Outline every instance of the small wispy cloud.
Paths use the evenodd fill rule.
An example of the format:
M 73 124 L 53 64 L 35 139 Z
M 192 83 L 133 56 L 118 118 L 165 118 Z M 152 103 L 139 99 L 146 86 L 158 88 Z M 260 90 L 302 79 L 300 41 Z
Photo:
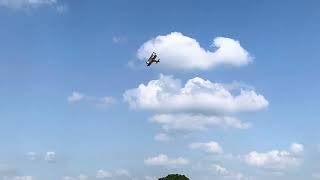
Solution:
M 222 154 L 223 152 L 223 150 L 219 143 L 218 143 L 214 141 L 209 141 L 211 142 L 198 142 L 192 143 L 188 146 L 192 149 L 199 149 L 204 151 L 208 153 L 217 154 Z
M 118 43 L 122 43 L 127 41 L 127 38 L 124 36 L 113 36 L 112 38 L 112 42 L 118 44 Z
M 35 179 L 31 176 L 16 176 L 11 179 L 13 180 L 31 180 Z
M 96 174 L 96 178 L 99 179 L 103 179 L 112 177 L 112 173 L 108 171 L 102 170 L 103 169 L 99 170 L 98 170 Z
M 0 6 L 2 6 L 8 8 L 15 9 L 20 10 L 18 9 L 32 8 L 36 8 L 46 6 L 52 6 L 56 4 L 57 4 L 57 0 L 0 0 Z
M 118 169 L 112 172 L 113 171 L 109 171 L 101 169 L 97 171 L 96 175 L 96 179 L 105 179 L 115 177 L 130 177 L 131 175 L 129 171 L 125 169 L 121 168 L 122 169 Z
M 27 154 L 27 158 L 32 161 L 33 161 L 38 159 L 38 155 L 34 152 L 28 152 Z
M 62 180 L 88 180 L 89 178 L 87 175 L 81 174 L 80 175 L 76 177 L 66 176 L 63 177 Z
M 165 133 L 159 133 L 155 135 L 154 140 L 164 142 L 171 141 L 173 138 L 167 134 Z
M 59 14 L 63 14 L 67 12 L 69 7 L 65 4 L 61 4 L 63 5 L 58 5 L 56 8 L 56 9 Z
M 57 159 L 56 153 L 52 151 L 48 151 L 50 152 L 47 152 L 45 156 L 45 160 L 50 163 L 52 163 L 56 162 L 56 157 Z
M 118 176 L 125 176 L 130 177 L 131 176 L 129 171 L 125 169 L 118 169 L 115 171 L 115 175 Z
M 232 172 L 228 170 L 224 167 L 218 164 L 215 164 L 211 165 L 210 169 L 212 169 L 214 173 L 226 179 L 242 180 L 247 179 L 242 173 L 238 173 Z
M 66 4 L 62 4 L 58 2 L 60 0 L 0 0 L 0 7 L 2 7 L 18 11 L 22 10 L 23 11 L 28 11 L 32 9 L 44 8 L 45 7 L 50 7 L 56 10 L 56 12 L 60 14 L 64 14 L 68 9 L 68 7 Z
M 79 103 L 82 102 L 86 103 L 93 104 L 99 107 L 104 107 L 109 106 L 116 103 L 116 99 L 113 97 L 109 96 L 101 97 L 97 97 L 89 96 L 79 92 L 75 91 L 67 98 L 68 103 L 73 104 Z
M 144 162 L 146 165 L 153 166 L 157 166 L 172 167 L 183 166 L 189 164 L 189 161 L 186 159 L 182 157 L 175 158 L 171 158 L 164 154 L 159 154 L 159 155 L 145 159 Z
M 82 94 L 78 92 L 74 91 L 75 92 L 71 92 L 73 93 L 67 98 L 68 102 L 72 104 L 75 103 L 79 102 L 84 99 L 85 96 Z

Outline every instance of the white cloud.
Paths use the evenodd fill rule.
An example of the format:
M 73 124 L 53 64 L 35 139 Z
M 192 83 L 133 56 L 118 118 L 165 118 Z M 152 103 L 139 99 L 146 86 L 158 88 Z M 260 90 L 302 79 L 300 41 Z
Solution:
M 149 121 L 159 124 L 166 133 L 177 132 L 187 133 L 194 131 L 202 131 L 214 126 L 228 128 L 247 129 L 251 127 L 250 123 L 243 122 L 235 117 L 236 113 L 258 111 L 266 108 L 270 104 L 263 95 L 256 93 L 252 87 L 245 86 L 240 83 L 232 83 L 229 87 L 225 84 L 215 83 L 198 77 L 188 80 L 183 86 L 179 79 L 174 79 L 173 76 L 160 75 L 159 79 L 150 81 L 146 84 L 141 84 L 136 88 L 127 90 L 123 95 L 124 101 L 128 103 L 130 108 L 138 110 L 150 110 L 156 113 Z M 165 140 L 164 135 L 157 135 L 155 140 Z
M 226 179 L 238 180 L 242 180 L 247 179 L 242 173 L 235 173 L 228 170 L 224 167 L 218 164 L 213 164 L 211 167 L 211 168 L 216 174 L 225 178 Z
M 205 130 L 209 127 L 213 126 L 228 127 L 240 129 L 247 129 L 252 126 L 250 125 L 252 124 L 242 122 L 236 118 L 232 117 L 224 116 L 213 116 L 198 114 L 189 114 L 183 113 L 185 114 L 158 114 L 154 116 L 151 118 L 151 122 L 153 122 L 161 125 L 164 130 L 169 131 L 178 131 L 183 132 L 196 131 L 200 131 Z
M 40 7 L 43 6 L 49 6 L 53 5 L 57 3 L 57 0 L 0 0 L 0 6 L 1 6 L 14 9 L 34 8 Z
M 88 176 L 82 174 L 77 177 L 65 176 L 61 179 L 66 180 L 88 180 L 89 179 Z
M 171 76 L 166 76 L 161 74 L 159 79 L 150 81 L 147 85 L 140 84 L 138 88 L 127 90 L 124 94 L 125 101 L 128 102 L 131 108 L 153 110 L 159 112 L 191 112 L 217 114 L 235 113 L 249 111 L 257 111 L 266 108 L 268 105 L 268 101 L 261 95 L 252 90 L 248 90 L 240 89 L 240 94 L 234 94 L 226 89 L 222 84 L 211 82 L 198 77 L 191 79 L 182 87 L 179 79 L 175 79 Z
M 228 173 L 228 171 L 226 170 L 227 169 L 219 165 L 215 164 L 213 165 L 212 166 L 212 167 L 216 173 L 217 172 L 219 174 L 220 174 L 224 175 Z
M 109 172 L 104 170 L 98 170 L 96 174 L 96 178 L 99 179 L 104 179 L 111 178 L 112 177 L 112 173 Z
M 118 169 L 113 172 L 108 171 L 100 169 L 100 170 L 97 171 L 94 179 L 107 179 L 119 177 L 131 177 L 131 175 L 129 171 L 125 169 Z M 61 179 L 66 180 L 85 180 L 92 179 L 92 177 L 89 178 L 89 176 L 82 174 L 78 175 L 80 176 L 65 176 Z
M 87 180 L 88 178 L 88 176 L 82 174 L 81 173 L 78 177 L 79 180 Z
M 303 148 L 301 149 L 300 147 L 296 149 L 291 146 L 291 151 L 293 152 L 275 150 L 269 151 L 265 153 L 259 153 L 255 151 L 253 151 L 246 155 L 245 158 L 246 163 L 252 166 L 254 166 L 268 169 L 279 170 L 284 170 L 291 167 L 296 167 L 300 165 L 301 164 L 301 160 L 300 158 L 296 156 L 297 151 L 299 148 L 299 153 L 303 152 Z
M 213 68 L 220 65 L 241 66 L 246 65 L 251 62 L 253 58 L 250 55 L 244 48 L 242 48 L 239 42 L 233 39 L 224 37 L 218 37 L 214 39 L 212 45 L 215 50 L 213 51 L 207 50 L 200 46 L 198 41 L 190 37 L 186 36 L 179 32 L 173 32 L 163 36 L 159 36 L 144 43 L 140 48 L 137 53 L 137 55 L 140 60 L 144 60 L 148 58 L 153 51 L 157 52 L 161 60 L 160 66 L 168 68 L 177 69 L 198 69 L 205 70 Z
M 119 177 L 131 177 L 131 175 L 129 171 L 125 169 L 118 169 L 113 172 L 108 171 L 100 169 L 100 170 L 97 171 L 94 179 L 113 179 Z M 90 177 L 86 175 L 82 174 L 78 175 L 80 176 L 65 176 L 61 179 L 66 180 L 86 180 L 91 179 L 94 177 Z
M 256 166 L 259 167 L 266 167 L 283 169 L 289 166 L 294 166 L 299 165 L 299 163 L 298 159 L 292 156 L 289 152 L 285 151 L 271 150 L 273 151 L 271 151 L 264 153 L 259 153 L 255 151 L 250 152 L 247 156 L 246 154 L 246 162 L 250 165 Z
M 68 102 L 71 103 L 76 103 L 84 99 L 85 96 L 82 94 L 78 92 L 75 91 L 71 93 L 73 94 L 67 98 Z
M 293 143 L 290 148 L 291 151 L 296 154 L 299 154 L 304 151 L 304 145 L 297 143 Z
M 110 106 L 111 105 L 116 103 L 116 99 L 115 98 L 110 96 L 100 97 L 96 97 L 88 96 L 84 94 L 74 91 L 67 99 L 67 100 L 70 104 L 74 104 L 78 103 L 83 102 L 96 105 L 100 107 Z
M 186 159 L 181 157 L 175 158 L 170 158 L 166 155 L 164 154 L 160 154 L 157 156 L 148 158 L 144 160 L 144 163 L 147 165 L 154 166 L 158 166 L 173 167 L 186 165 L 190 162 Z
M 15 176 L 15 178 L 14 176 L 12 180 L 33 180 L 33 177 L 31 176 Z
M 125 169 L 119 169 L 115 171 L 115 175 L 120 176 L 128 176 L 129 178 L 130 174 L 129 171 Z
M 68 11 L 68 6 L 65 4 L 61 5 L 58 5 L 56 8 L 56 9 L 59 14 L 63 14 Z
M 156 141 L 160 141 L 164 142 L 167 141 L 171 141 L 172 140 L 172 136 L 171 138 L 168 134 L 164 133 L 159 133 L 157 134 L 156 134 L 154 138 Z
M 65 176 L 61 179 L 66 180 L 76 180 L 76 178 L 68 176 Z
M 38 157 L 38 155 L 34 152 L 30 152 L 27 154 L 27 158 L 32 161 L 36 160 Z
M 102 106 L 109 106 L 116 103 L 116 99 L 115 98 L 110 96 L 105 96 L 107 97 L 103 97 L 99 99 L 97 99 L 97 105 Z
M 113 36 L 112 39 L 113 43 L 117 44 L 127 41 L 127 38 L 123 36 Z
M 219 143 L 212 141 L 204 143 L 201 142 L 198 142 L 190 144 L 189 147 L 192 149 L 199 149 L 209 153 L 216 154 L 221 154 L 223 153 L 223 149 L 222 148 L 219 144 Z
M 52 152 L 46 152 L 45 159 L 47 162 L 55 162 L 56 160 L 56 153 L 51 151 Z

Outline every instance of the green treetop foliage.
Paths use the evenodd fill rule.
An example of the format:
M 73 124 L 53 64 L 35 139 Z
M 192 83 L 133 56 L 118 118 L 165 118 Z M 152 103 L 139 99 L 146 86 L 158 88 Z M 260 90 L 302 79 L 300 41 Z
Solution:
M 171 174 L 167 176 L 159 179 L 160 180 L 189 180 L 189 178 L 185 177 L 187 176 L 176 174 Z

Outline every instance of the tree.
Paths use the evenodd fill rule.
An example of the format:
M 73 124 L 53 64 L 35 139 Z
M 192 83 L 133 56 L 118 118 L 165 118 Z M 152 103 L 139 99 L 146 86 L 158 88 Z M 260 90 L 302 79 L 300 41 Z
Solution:
M 171 174 L 167 176 L 159 179 L 160 180 L 189 180 L 189 178 L 188 178 L 184 175 L 175 174 Z

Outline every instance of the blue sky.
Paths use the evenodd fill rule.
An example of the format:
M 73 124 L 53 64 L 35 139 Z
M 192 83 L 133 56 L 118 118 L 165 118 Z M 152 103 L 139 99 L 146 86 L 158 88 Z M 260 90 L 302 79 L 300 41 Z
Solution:
M 320 40 L 319 5 L 318 1 L 205 1 L 138 1 L 120 0 L 116 1 L 86 0 L 0 0 L 0 92 L 1 96 L 0 107 L 0 177 L 5 180 L 86 180 L 106 179 L 123 180 L 130 179 L 145 180 L 154 179 L 170 173 L 183 173 L 195 180 L 230 179 L 281 179 L 296 180 L 320 178 L 319 157 L 319 98 L 320 86 L 318 82 L 320 53 L 318 44 Z M 151 51 L 156 51 L 161 59 L 159 64 L 146 67 L 143 60 Z

